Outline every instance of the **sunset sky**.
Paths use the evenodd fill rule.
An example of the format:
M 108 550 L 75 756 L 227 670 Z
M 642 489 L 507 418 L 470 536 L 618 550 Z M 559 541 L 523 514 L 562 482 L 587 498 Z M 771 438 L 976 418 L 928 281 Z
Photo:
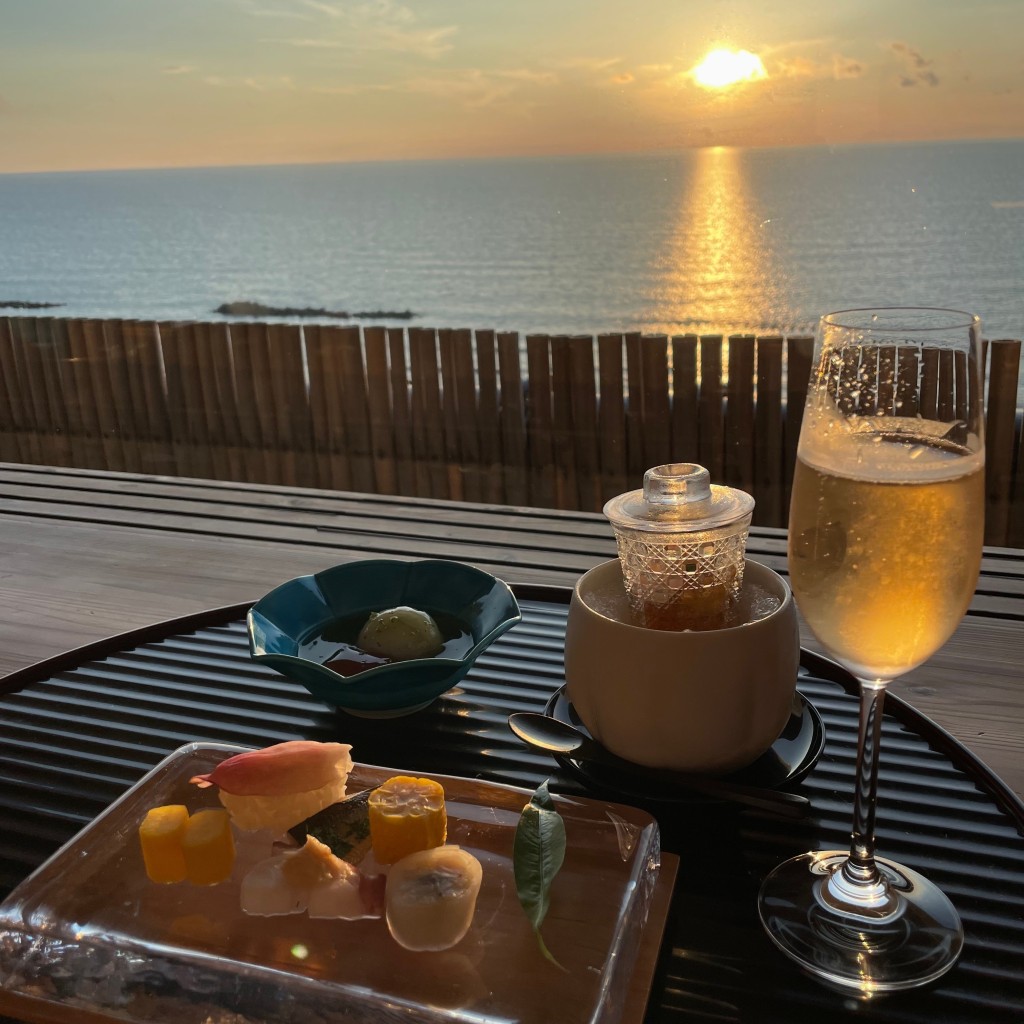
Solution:
M 1024 1 L 1014 0 L 763 0 L 723 2 L 680 0 L 408 0 L 0 0 L 0 172 L 646 151 L 708 145 L 798 145 L 901 140 L 1019 137 L 1024 131 Z M 704 86 L 696 70 L 711 51 L 744 51 L 748 77 L 734 84 Z

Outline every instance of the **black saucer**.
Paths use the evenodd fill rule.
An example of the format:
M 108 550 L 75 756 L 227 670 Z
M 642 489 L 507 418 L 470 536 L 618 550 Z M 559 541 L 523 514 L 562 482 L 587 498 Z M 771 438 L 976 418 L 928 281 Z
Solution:
M 777 739 L 767 751 L 751 764 L 722 778 L 732 782 L 769 789 L 781 788 L 799 781 L 810 772 L 825 747 L 825 729 L 818 711 L 800 694 L 796 692 L 791 716 Z M 671 780 L 671 773 L 638 765 L 621 770 L 561 755 L 554 755 L 559 764 L 589 788 L 596 789 L 632 803 L 643 802 L 694 804 L 721 803 L 718 799 L 689 791 Z M 589 732 L 567 697 L 564 684 L 550 698 L 545 708 L 545 715 L 574 727 L 589 736 Z

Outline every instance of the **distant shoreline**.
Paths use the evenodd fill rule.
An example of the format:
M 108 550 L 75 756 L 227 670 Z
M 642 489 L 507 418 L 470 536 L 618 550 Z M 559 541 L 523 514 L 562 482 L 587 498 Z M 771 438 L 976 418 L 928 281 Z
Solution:
M 277 317 L 351 319 L 390 319 L 411 320 L 418 315 L 410 310 L 395 311 L 377 310 L 356 312 L 334 311 L 323 308 L 303 307 L 278 307 L 245 300 L 222 304 L 212 311 L 216 314 L 230 316 L 240 316 L 259 317 L 270 316 Z

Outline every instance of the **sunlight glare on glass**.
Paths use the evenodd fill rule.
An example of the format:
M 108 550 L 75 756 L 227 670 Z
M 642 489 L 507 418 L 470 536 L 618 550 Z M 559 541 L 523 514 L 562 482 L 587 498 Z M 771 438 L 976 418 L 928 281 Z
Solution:
M 716 49 L 708 54 L 701 63 L 694 68 L 692 73 L 695 81 L 704 88 L 721 88 L 741 82 L 766 78 L 767 74 L 760 58 L 747 50 L 733 51 L 725 49 Z

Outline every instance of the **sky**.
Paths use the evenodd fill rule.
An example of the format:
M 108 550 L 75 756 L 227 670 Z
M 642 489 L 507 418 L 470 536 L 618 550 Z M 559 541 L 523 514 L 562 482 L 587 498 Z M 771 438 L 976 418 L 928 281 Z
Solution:
M 1024 0 L 413 0 L 0 0 L 0 173 L 118 168 L 430 159 L 672 150 L 696 146 L 780 146 L 1024 136 Z M 704 86 L 695 70 L 714 50 L 746 51 L 747 78 L 728 85 Z

